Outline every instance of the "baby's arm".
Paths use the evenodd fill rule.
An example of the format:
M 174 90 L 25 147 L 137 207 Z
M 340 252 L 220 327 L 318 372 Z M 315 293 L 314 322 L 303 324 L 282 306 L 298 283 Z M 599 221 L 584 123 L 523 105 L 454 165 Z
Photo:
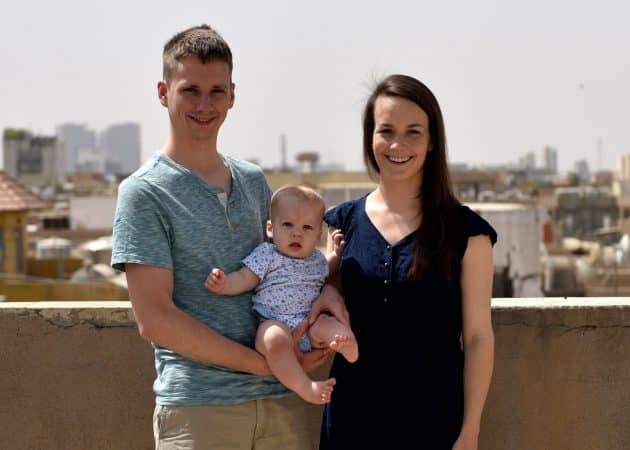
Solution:
M 219 268 L 213 268 L 206 279 L 204 284 L 207 289 L 214 293 L 224 295 L 236 295 L 253 289 L 259 284 L 260 280 L 256 274 L 246 266 L 238 270 L 227 274 Z
M 332 249 L 326 253 L 326 258 L 329 266 L 329 270 L 330 274 L 334 274 L 338 270 L 341 257 L 345 243 L 344 237 L 340 229 L 334 229 L 330 235 L 332 244 Z

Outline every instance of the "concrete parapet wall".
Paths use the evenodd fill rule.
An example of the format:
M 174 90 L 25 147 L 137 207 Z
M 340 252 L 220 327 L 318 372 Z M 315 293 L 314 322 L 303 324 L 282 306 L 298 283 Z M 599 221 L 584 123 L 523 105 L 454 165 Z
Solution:
M 108 449 L 118 450 L 153 449 L 151 417 L 153 400 L 151 387 L 154 376 L 152 348 L 138 337 L 129 302 L 51 302 L 21 303 L 0 303 L 0 358 L 2 362 L 0 392 L 0 448 L 13 449 L 63 450 Z
M 2 449 L 103 449 L 148 450 L 153 448 L 151 425 L 153 398 L 151 387 L 154 371 L 151 346 L 138 338 L 129 302 L 41 302 L 37 303 L 0 303 L 0 359 L 2 363 L 2 381 L 0 387 L 0 440 Z M 630 299 L 494 299 L 493 316 L 496 338 L 495 373 L 482 425 L 480 450 L 554 450 L 630 449 L 630 356 Z
M 55 301 L 63 300 L 77 302 L 97 298 L 106 301 L 123 301 L 129 299 L 128 290 L 105 281 L 79 282 L 70 282 L 66 280 L 50 279 L 44 279 L 34 280 L 24 276 L 4 277 L 0 275 L 0 293 L 13 302 L 32 302 L 36 299 Z
M 630 298 L 576 298 L 572 299 L 502 299 L 493 301 L 493 315 L 496 354 L 495 371 L 482 426 L 481 449 L 602 450 L 630 449 Z

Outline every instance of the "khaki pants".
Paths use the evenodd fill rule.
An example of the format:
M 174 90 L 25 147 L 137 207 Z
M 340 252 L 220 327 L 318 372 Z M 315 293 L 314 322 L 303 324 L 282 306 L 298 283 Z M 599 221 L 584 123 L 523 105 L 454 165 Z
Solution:
M 183 406 L 156 406 L 153 417 L 153 422 L 156 450 L 314 450 L 318 448 L 321 422 L 322 407 L 307 403 L 295 395 L 281 398 L 259 400 L 233 405 Z

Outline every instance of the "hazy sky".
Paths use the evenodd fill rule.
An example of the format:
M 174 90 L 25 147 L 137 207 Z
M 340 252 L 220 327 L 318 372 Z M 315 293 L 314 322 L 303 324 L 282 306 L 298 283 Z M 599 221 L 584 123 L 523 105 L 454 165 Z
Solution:
M 319 151 L 324 162 L 344 163 L 350 169 L 361 168 L 361 110 L 375 80 L 389 73 L 405 73 L 423 80 L 436 94 L 445 115 L 450 161 L 489 165 L 512 161 L 528 151 L 535 151 L 540 165 L 542 148 L 548 144 L 558 148 L 560 168 L 572 168 L 574 160 L 586 158 L 593 169 L 598 167 L 597 138 L 602 138 L 602 167 L 613 167 L 620 155 L 630 152 L 630 3 L 626 0 L 532 0 L 515 2 L 510 0 L 375 2 L 350 0 L 308 2 L 290 1 L 161 1 L 141 2 L 113 0 L 98 2 L 59 1 L 53 2 L 9 2 L 0 15 L 0 127 L 22 127 L 49 134 L 62 122 L 84 123 L 98 131 L 115 122 L 136 121 L 142 125 L 143 158 L 161 147 L 166 137 L 167 114 L 157 101 L 155 84 L 161 75 L 161 53 L 163 45 L 176 31 L 205 22 L 215 27 L 231 45 L 235 62 L 236 104 L 223 127 L 219 142 L 220 151 L 239 157 L 259 159 L 266 167 L 280 162 L 279 136 L 286 133 L 290 158 L 303 149 Z

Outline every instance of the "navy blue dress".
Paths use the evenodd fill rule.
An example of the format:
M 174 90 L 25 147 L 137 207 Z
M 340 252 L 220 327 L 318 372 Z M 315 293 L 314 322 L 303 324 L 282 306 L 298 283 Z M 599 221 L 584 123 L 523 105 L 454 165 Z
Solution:
M 468 237 L 481 234 L 488 235 L 492 243 L 496 242 L 496 232 L 485 220 L 465 206 L 458 206 L 461 235 L 456 237 L 458 253 L 452 272 L 454 282 L 450 282 L 431 269 L 418 281 L 409 281 L 407 276 L 413 257 L 413 233 L 390 246 L 366 215 L 364 198 L 340 204 L 326 213 L 325 220 L 331 227 L 340 229 L 344 234 L 346 242 L 340 265 L 342 285 L 346 306 L 350 314 L 351 324 L 359 345 L 359 360 L 353 364 L 347 363 L 341 355 L 336 355 L 331 374 L 337 381 L 330 404 L 326 405 L 321 440 L 321 449 L 332 450 L 407 448 L 434 450 L 451 450 L 460 430 L 463 416 L 463 353 L 460 342 L 462 324 L 460 279 L 462 258 L 466 248 Z

